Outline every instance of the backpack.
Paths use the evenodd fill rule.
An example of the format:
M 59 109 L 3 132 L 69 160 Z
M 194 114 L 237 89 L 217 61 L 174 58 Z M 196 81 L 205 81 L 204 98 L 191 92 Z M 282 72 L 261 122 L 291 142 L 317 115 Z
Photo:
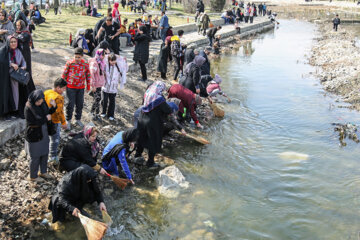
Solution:
M 172 56 L 178 57 L 180 54 L 180 41 L 175 40 L 171 42 L 171 49 L 170 51 Z

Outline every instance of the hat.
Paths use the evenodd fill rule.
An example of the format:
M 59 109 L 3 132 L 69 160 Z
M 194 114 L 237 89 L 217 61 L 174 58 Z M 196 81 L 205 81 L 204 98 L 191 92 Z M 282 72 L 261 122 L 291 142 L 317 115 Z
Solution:
M 177 105 L 175 104 L 177 103 L 171 102 L 167 102 L 168 106 L 172 109 L 172 112 L 177 112 L 179 109 Z
M 75 54 L 78 55 L 83 55 L 83 49 L 79 47 L 78 47 L 76 48 L 75 49 Z

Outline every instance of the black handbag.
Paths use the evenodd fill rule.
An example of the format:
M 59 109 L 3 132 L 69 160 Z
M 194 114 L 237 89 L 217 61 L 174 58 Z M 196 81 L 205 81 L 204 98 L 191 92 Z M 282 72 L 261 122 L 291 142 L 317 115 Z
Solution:
M 48 121 L 47 123 L 48 135 L 51 136 L 55 135 L 57 131 L 56 127 L 56 123 L 55 125 L 52 121 Z
M 21 68 L 19 68 L 15 71 L 13 71 L 10 73 L 10 77 L 11 79 L 16 81 L 23 85 L 27 85 L 30 79 L 30 74 L 25 70 Z

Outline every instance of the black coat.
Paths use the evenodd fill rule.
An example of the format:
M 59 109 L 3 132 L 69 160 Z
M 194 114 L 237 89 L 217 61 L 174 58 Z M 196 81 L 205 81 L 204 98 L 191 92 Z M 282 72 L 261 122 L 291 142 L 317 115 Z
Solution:
M 154 153 L 154 154 L 160 152 L 162 143 L 164 119 L 173 111 L 165 101 L 151 111 L 146 113 L 142 112 L 141 111 L 140 115 L 137 128 L 139 133 L 138 145 L 142 146 L 147 148 L 149 152 Z
M 190 69 L 189 72 L 185 73 L 185 77 L 183 81 L 180 81 L 180 84 L 186 88 L 190 90 L 194 93 L 196 93 L 196 88 L 199 87 L 200 77 L 201 77 L 200 72 L 200 67 L 195 64 L 196 63 L 190 63 L 192 64 Z
M 213 38 L 214 38 L 216 33 L 217 33 L 218 30 L 217 27 L 214 27 L 210 29 L 207 31 L 207 36 Z
M 103 202 L 103 196 L 99 187 L 98 181 L 97 174 L 93 169 L 86 165 L 83 165 L 78 168 L 68 173 L 61 179 L 56 188 L 55 193 L 51 199 L 48 209 L 52 211 L 53 218 L 52 222 L 54 223 L 58 221 L 58 220 L 62 222 L 65 220 L 65 216 L 66 212 L 71 214 L 75 208 L 78 208 L 81 212 L 84 205 L 88 203 L 90 204 L 96 201 L 99 203 Z
M 190 48 L 186 48 L 184 56 L 184 66 L 185 66 L 189 63 L 193 61 L 195 57 L 194 50 Z
M 0 116 L 3 116 L 10 112 L 11 112 L 15 110 L 15 104 L 13 100 L 13 98 L 10 80 L 9 69 L 9 51 L 7 46 L 6 45 L 0 48 Z
M 96 36 L 102 25 L 106 20 L 106 17 L 104 17 L 104 18 L 98 21 L 95 25 L 93 32 L 93 36 L 95 44 L 99 44 L 104 38 L 105 35 L 104 30 L 102 33 L 99 38 L 100 39 L 95 39 Z
M 158 64 L 157 71 L 164 73 L 167 73 L 167 65 L 170 51 L 170 47 L 164 45 L 166 44 L 162 43 L 160 51 Z
M 30 73 L 30 80 L 28 84 L 24 88 L 23 86 L 19 87 L 19 95 L 23 96 L 22 97 L 22 101 L 19 104 L 20 116 L 21 114 L 21 110 L 23 107 L 26 101 L 28 96 L 31 92 L 35 90 L 35 85 L 32 76 L 32 70 L 31 51 L 30 47 L 31 35 L 27 32 L 21 32 L 23 33 L 17 35 L 19 45 L 18 47 L 20 50 L 25 60 L 26 64 L 26 71 Z
M 205 63 L 201 66 L 201 75 L 210 75 L 210 63 L 207 56 L 204 51 L 200 51 L 199 56 L 201 56 L 205 58 L 206 59 Z
M 199 13 L 204 12 L 204 3 L 200 0 L 197 2 L 197 10 Z
M 148 62 L 149 56 L 149 46 L 150 38 L 146 33 L 142 34 L 139 34 L 139 33 L 135 36 L 134 40 L 136 43 L 135 47 L 133 60 L 136 62 L 140 62 L 144 64 L 145 64 Z
M 88 165 L 91 167 L 95 166 L 97 162 L 97 155 L 96 157 L 92 157 L 91 146 L 87 140 L 83 137 L 79 138 L 72 139 L 66 143 L 61 152 L 60 157 L 60 164 L 63 165 L 66 161 L 70 161 L 77 162 Z M 69 169 L 67 170 L 71 170 L 73 169 Z

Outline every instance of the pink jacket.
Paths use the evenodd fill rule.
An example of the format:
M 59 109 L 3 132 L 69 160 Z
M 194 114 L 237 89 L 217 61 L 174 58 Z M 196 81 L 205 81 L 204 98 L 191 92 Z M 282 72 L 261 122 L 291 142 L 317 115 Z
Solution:
M 219 89 L 220 92 L 221 90 L 220 85 L 217 83 L 210 82 L 210 83 L 207 87 L 206 89 L 208 94 L 209 94 L 214 91 L 214 90 Z
M 96 61 L 95 57 L 89 60 L 89 65 L 91 77 L 91 84 L 90 82 L 91 87 L 98 88 L 103 87 L 105 84 L 105 71 L 102 72 L 102 75 L 100 75 L 100 69 L 98 64 Z

